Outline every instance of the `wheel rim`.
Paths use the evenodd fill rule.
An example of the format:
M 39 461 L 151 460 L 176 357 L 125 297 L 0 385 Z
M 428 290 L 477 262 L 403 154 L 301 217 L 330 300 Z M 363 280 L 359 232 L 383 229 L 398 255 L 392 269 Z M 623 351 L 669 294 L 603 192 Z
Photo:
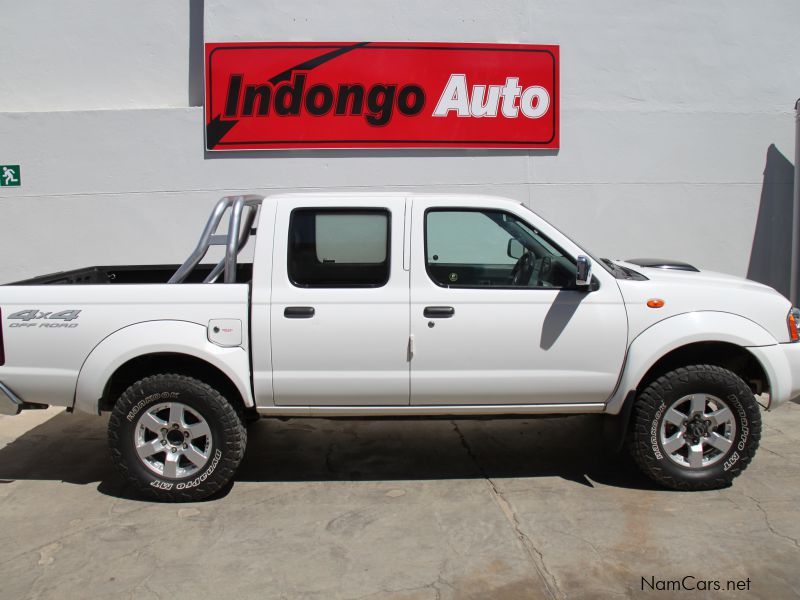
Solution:
M 665 453 L 672 461 L 681 466 L 696 469 L 704 468 L 715 464 L 724 458 L 732 447 L 736 432 L 736 422 L 730 407 L 721 399 L 713 395 L 698 393 L 685 396 L 673 402 L 665 412 L 660 425 L 660 444 Z
M 192 476 L 203 468 L 208 461 L 212 448 L 212 436 L 208 424 L 201 414 L 194 409 L 177 401 L 155 405 L 142 414 L 137 421 L 134 434 L 134 447 L 141 461 L 149 470 L 164 478 L 177 479 Z

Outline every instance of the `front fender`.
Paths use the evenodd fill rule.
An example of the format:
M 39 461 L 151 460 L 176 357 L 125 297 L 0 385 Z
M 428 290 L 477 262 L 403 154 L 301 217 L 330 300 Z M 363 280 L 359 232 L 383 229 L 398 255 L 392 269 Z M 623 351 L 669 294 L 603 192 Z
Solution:
M 617 389 L 607 403 L 605 412 L 614 415 L 619 413 L 628 394 L 636 389 L 638 384 L 650 368 L 661 358 L 675 349 L 697 342 L 726 342 L 742 347 L 757 347 L 774 346 L 779 343 L 768 331 L 756 323 L 744 317 L 730 313 L 707 311 L 699 311 L 674 316 L 660 321 L 647 329 L 634 339 L 629 346 L 623 371 Z M 766 374 L 771 375 L 770 368 L 765 368 Z
M 250 387 L 250 366 L 248 353 L 242 348 L 222 348 L 208 341 L 206 328 L 199 324 L 180 321 L 151 321 L 132 325 L 119 330 L 107 337 L 93 349 L 82 366 L 77 381 L 74 406 L 77 410 L 93 414 L 99 414 L 99 403 L 107 383 L 118 368 L 130 360 L 145 355 L 160 353 L 171 353 L 187 355 L 203 360 L 222 371 L 235 385 L 248 407 L 254 406 L 253 396 Z

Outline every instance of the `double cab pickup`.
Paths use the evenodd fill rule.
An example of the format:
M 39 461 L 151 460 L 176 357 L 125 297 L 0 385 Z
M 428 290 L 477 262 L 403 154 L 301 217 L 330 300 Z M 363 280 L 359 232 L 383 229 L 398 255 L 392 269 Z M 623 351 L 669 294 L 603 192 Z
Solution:
M 99 266 L 48 275 L 0 287 L 0 413 L 12 414 L 52 405 L 94 414 L 109 413 L 108 433 L 112 459 L 140 494 L 163 500 L 196 500 L 213 494 L 232 479 L 246 449 L 247 421 L 260 417 L 408 417 L 603 414 L 597 425 L 621 445 L 626 444 L 643 472 L 664 486 L 687 491 L 726 487 L 753 459 L 761 433 L 761 414 L 800 394 L 799 312 L 776 290 L 742 278 L 702 271 L 686 263 L 652 259 L 613 260 L 597 258 L 522 204 L 493 196 L 376 194 L 299 194 L 225 197 L 216 204 L 196 248 L 182 265 Z

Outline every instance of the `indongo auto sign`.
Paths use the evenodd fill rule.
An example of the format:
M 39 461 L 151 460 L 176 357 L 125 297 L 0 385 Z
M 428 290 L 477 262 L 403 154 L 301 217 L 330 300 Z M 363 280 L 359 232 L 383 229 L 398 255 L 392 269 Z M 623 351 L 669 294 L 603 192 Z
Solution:
M 460 147 L 501 148 L 559 148 L 559 77 L 558 46 L 502 44 L 394 43 L 206 43 L 206 146 L 208 150 L 233 150 L 302 148 L 411 148 Z

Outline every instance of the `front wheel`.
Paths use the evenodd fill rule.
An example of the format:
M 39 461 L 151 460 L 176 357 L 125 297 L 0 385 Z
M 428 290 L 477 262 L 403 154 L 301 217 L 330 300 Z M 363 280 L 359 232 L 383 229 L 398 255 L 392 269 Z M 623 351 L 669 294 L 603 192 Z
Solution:
M 117 401 L 109 421 L 108 434 L 112 458 L 126 479 L 143 495 L 165 501 L 197 501 L 212 495 L 230 481 L 243 456 L 246 443 L 246 430 L 236 410 L 224 397 L 211 387 L 193 378 L 175 374 L 163 374 L 145 378 L 131 385 Z
M 634 406 L 630 447 L 633 457 L 643 472 L 662 485 L 678 490 L 707 490 L 727 487 L 747 466 L 754 456 L 760 439 L 761 421 L 759 407 L 751 390 L 736 374 L 723 368 L 707 365 L 697 365 L 677 369 L 662 376 L 652 383 L 639 395 Z

